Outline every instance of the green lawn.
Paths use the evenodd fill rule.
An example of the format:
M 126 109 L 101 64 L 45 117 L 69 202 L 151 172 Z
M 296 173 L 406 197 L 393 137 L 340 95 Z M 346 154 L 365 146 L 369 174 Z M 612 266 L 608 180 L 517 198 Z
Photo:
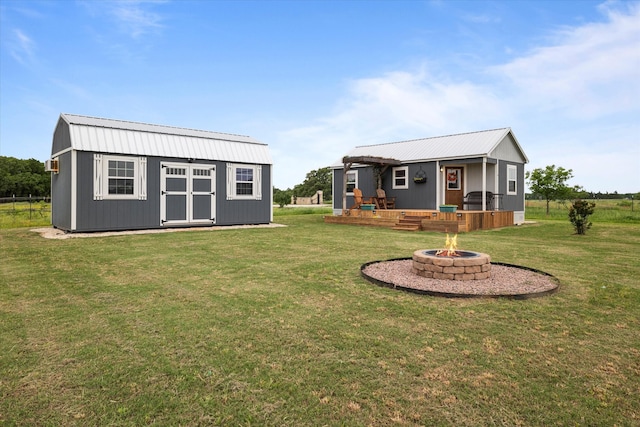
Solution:
M 443 234 L 324 224 L 321 215 L 277 215 L 276 221 L 288 227 L 46 240 L 25 228 L 0 230 L 0 425 L 229 426 L 402 426 L 419 425 L 492 426 L 631 426 L 640 424 L 640 228 L 635 224 L 596 223 L 583 237 L 574 234 L 569 221 L 539 221 L 535 224 L 458 235 L 459 248 L 490 253 L 493 260 L 536 268 L 555 275 L 562 285 L 555 295 L 523 301 L 497 299 L 446 299 L 409 294 L 371 285 L 359 276 L 360 265 L 369 261 L 410 256 L 415 249 L 442 247 Z

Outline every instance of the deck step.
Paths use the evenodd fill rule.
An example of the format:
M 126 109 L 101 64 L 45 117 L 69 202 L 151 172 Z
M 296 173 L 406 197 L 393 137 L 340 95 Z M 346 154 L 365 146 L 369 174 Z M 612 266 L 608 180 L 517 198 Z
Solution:
M 399 219 L 395 226 L 393 228 L 394 230 L 411 231 L 420 231 L 422 228 L 422 217 L 418 216 L 406 216 L 406 217 Z
M 408 226 L 410 225 L 403 226 L 397 225 L 392 228 L 393 230 L 406 231 L 419 231 L 422 229 L 418 226 Z

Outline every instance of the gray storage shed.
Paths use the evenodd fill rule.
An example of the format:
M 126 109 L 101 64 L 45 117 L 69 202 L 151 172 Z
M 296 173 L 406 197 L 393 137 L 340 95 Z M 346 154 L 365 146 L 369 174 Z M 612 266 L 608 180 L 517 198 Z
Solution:
M 52 226 L 70 232 L 80 232 L 219 225 L 266 224 L 272 220 L 272 161 L 267 145 L 247 136 L 236 135 L 125 121 L 66 114 L 61 114 L 53 135 L 51 160 L 47 161 L 47 167 L 52 173 Z

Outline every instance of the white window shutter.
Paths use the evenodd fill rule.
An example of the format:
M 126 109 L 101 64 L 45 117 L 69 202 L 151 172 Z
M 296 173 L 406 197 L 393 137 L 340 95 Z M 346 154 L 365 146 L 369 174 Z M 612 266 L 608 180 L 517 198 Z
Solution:
M 103 186 L 102 177 L 103 173 L 102 154 L 94 154 L 94 181 L 93 185 L 94 195 L 94 200 L 103 200 Z
M 255 199 L 257 200 L 261 200 L 262 198 L 261 189 L 262 191 L 261 179 L 262 175 L 261 170 L 261 165 L 257 165 L 255 169 L 255 174 L 256 176 L 254 177 L 255 181 L 255 188 L 254 186 L 255 194 Z
M 234 173 L 233 175 L 234 170 L 233 166 L 231 163 L 227 163 L 227 197 L 226 195 L 227 200 L 232 200 L 235 193 L 234 190 Z
M 140 157 L 139 160 L 138 171 L 139 175 L 139 179 L 138 200 L 147 200 L 147 161 L 146 157 Z

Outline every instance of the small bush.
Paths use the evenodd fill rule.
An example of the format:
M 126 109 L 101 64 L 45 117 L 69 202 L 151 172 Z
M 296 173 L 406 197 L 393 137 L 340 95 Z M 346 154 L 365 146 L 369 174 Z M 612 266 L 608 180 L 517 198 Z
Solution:
M 579 200 L 574 201 L 569 211 L 569 218 L 575 229 L 577 234 L 582 235 L 590 228 L 592 224 L 589 220 L 589 216 L 593 214 L 595 206 L 595 203 L 582 200 L 578 199 Z

